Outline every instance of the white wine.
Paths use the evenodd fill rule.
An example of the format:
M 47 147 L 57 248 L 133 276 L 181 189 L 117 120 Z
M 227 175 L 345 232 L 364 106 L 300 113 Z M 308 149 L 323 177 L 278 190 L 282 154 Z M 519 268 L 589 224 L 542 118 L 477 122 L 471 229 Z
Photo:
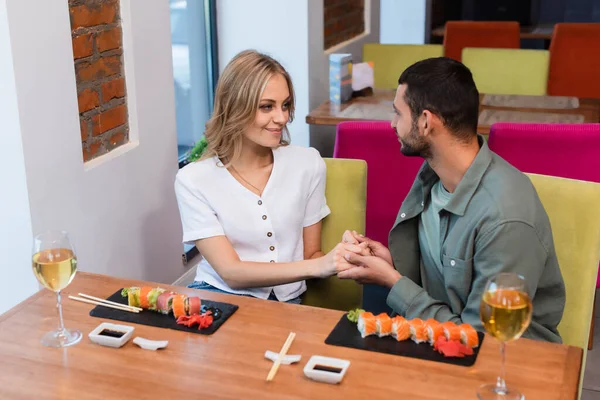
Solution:
M 39 282 L 47 288 L 53 291 L 60 291 L 70 284 L 76 272 L 77 260 L 73 252 L 69 249 L 61 248 L 53 249 L 43 250 L 33 255 L 32 264 L 34 273 Z
M 481 319 L 487 332 L 499 340 L 505 342 L 511 341 L 519 338 L 524 332 L 530 324 L 532 311 L 532 304 L 528 295 L 524 292 L 512 289 L 499 289 L 484 293 L 480 308 L 480 313 Z

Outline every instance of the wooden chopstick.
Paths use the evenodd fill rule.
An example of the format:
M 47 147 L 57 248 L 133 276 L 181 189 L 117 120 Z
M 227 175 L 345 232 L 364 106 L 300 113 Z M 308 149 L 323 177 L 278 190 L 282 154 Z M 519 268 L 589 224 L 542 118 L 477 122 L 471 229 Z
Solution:
M 85 298 L 92 300 L 98 301 L 104 303 L 110 304 L 127 308 L 134 309 L 138 311 L 143 311 L 143 309 L 142 308 L 118 303 L 104 299 L 99 298 L 82 293 L 78 293 L 79 296 Z
M 120 305 L 118 306 L 113 305 L 96 301 L 77 297 L 73 296 L 69 296 L 69 298 L 73 300 L 91 304 L 99 305 L 102 306 L 119 310 L 131 312 L 135 313 L 139 313 L 139 311 L 135 309 L 129 308 L 129 306 Z
M 280 352 L 279 353 L 277 358 L 267 376 L 266 381 L 272 381 L 274 377 L 277 372 L 281 362 L 283 358 L 287 353 L 294 339 L 296 334 L 294 332 L 290 332 L 290 333 Z

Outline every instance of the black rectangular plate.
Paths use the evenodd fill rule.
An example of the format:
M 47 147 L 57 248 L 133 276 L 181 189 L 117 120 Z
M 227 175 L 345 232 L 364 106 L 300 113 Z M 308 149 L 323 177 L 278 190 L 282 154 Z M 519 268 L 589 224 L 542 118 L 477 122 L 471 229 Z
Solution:
M 472 366 L 475 362 L 485 335 L 478 331 L 479 341 L 479 346 L 473 349 L 474 354 L 463 358 L 446 357 L 439 353 L 428 343 L 422 343 L 418 344 L 410 340 L 398 341 L 392 337 L 384 337 L 370 336 L 362 338 L 357 328 L 357 324 L 352 322 L 347 319 L 347 313 L 340 320 L 325 341 L 326 344 L 395 355 L 416 358 L 429 361 L 440 362 L 462 366 Z
M 210 335 L 217 331 L 222 324 L 238 309 L 237 305 L 201 299 L 202 304 L 211 307 L 219 308 L 222 312 L 222 317 L 213 322 L 210 327 L 198 330 L 197 325 L 192 328 L 177 324 L 175 319 L 172 313 L 166 315 L 154 311 L 146 310 L 136 313 L 118 310 L 101 306 L 97 306 L 90 311 L 90 316 L 152 326 L 171 329 L 199 334 Z M 121 289 L 109 297 L 107 300 L 127 305 L 128 301 L 126 297 L 121 296 Z

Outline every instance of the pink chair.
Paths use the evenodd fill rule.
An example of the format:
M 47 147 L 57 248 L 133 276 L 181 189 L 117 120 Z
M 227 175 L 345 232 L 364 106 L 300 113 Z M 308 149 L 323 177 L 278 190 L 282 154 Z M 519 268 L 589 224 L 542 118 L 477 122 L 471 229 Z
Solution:
M 540 174 L 594 182 L 600 183 L 600 124 L 537 124 L 515 123 L 498 123 L 491 126 L 488 142 L 490 149 L 523 172 Z M 596 288 L 600 288 L 600 272 L 597 278 Z
M 344 122 L 337 125 L 337 131 L 333 157 L 366 160 L 367 167 L 366 236 L 387 245 L 389 232 L 394 223 L 401 204 L 411 188 L 417 173 L 423 163 L 423 159 L 419 157 L 407 157 L 401 154 L 398 139 L 389 121 L 362 121 L 360 122 Z M 387 311 L 386 298 L 388 290 L 372 285 L 365 285 L 363 297 L 363 307 L 373 312 L 380 312 Z

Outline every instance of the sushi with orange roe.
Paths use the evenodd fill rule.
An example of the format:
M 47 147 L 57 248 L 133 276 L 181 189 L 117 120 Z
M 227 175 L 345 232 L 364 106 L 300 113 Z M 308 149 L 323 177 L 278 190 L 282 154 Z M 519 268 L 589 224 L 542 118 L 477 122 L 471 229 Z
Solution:
M 380 337 L 390 336 L 392 332 L 392 320 L 387 313 L 381 313 L 376 316 L 377 335 Z
M 427 339 L 430 344 L 434 344 L 439 337 L 444 335 L 444 331 L 441 323 L 431 318 L 424 322 L 425 323 Z
M 408 321 L 410 329 L 410 337 L 414 342 L 419 343 L 426 342 L 427 340 L 426 328 L 425 324 L 423 320 L 418 318 Z
M 362 338 L 364 338 L 368 336 L 377 334 L 377 318 L 370 312 L 363 312 L 359 314 L 357 326 Z
M 462 324 L 459 326 L 460 330 L 460 341 L 465 345 L 470 348 L 474 348 L 479 346 L 479 338 L 476 330 L 469 324 Z
M 391 336 L 395 338 L 398 341 L 402 341 L 406 340 L 410 338 L 410 326 L 408 322 L 404 317 L 400 316 L 395 316 L 392 320 L 392 331 Z
M 460 341 L 461 337 L 461 331 L 458 325 L 451 321 L 448 321 L 441 324 L 441 325 L 443 329 L 444 335 L 448 341 Z

